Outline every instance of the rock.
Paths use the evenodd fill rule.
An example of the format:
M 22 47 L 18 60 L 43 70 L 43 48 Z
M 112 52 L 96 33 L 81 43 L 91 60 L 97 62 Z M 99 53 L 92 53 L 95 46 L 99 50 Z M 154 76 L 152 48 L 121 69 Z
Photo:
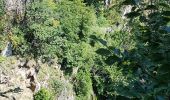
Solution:
M 36 69 L 37 68 L 33 67 L 35 63 L 33 64 L 28 64 L 29 68 L 25 67 L 26 64 L 24 58 L 23 60 L 15 58 L 16 57 L 9 57 L 2 63 L 0 63 L 0 72 L 3 76 L 0 80 L 0 82 L 3 84 L 0 84 L 0 91 L 1 95 L 0 96 L 0 100 L 33 100 L 33 94 L 34 94 L 39 91 L 42 87 L 51 90 L 53 89 L 51 85 L 51 81 L 52 82 L 55 80 L 62 82 L 63 87 L 59 92 L 61 93 L 57 94 L 55 100 L 74 100 L 74 92 L 72 86 L 69 82 L 64 76 L 63 71 L 62 71 L 57 67 L 53 67 L 57 65 L 56 64 L 49 66 L 46 64 L 40 63 L 41 68 L 38 74 L 36 71 Z M 22 62 L 23 64 L 24 62 L 23 66 L 20 66 Z M 33 60 L 29 62 L 33 62 L 36 60 Z
M 22 18 L 19 20 L 23 19 L 25 11 L 25 4 L 27 0 L 5 0 L 5 6 L 7 15 L 12 16 L 13 17 L 17 15 L 18 16 L 20 17 L 18 18 Z
M 104 3 L 107 8 L 111 5 L 112 1 L 113 0 L 104 0 Z
M 19 67 L 23 67 L 26 63 L 26 60 L 25 59 L 21 59 L 20 57 L 18 64 L 19 62 L 18 66 L 19 64 Z
M 72 73 L 72 75 L 76 75 L 78 71 L 79 67 L 74 67 Z
M 26 67 L 29 68 L 33 68 L 34 66 L 34 69 L 36 65 L 37 65 L 35 60 L 31 59 L 33 60 L 29 60 L 26 64 Z
M 123 13 L 122 18 L 125 19 L 127 17 L 125 16 L 126 14 L 131 12 L 132 6 L 130 5 L 126 6 L 125 7 L 123 10 Z
M 1 55 L 5 57 L 11 56 L 12 54 L 12 46 L 11 42 L 7 42 L 7 44 L 4 50 L 3 49 Z
M 11 72 L 6 72 L 6 74 L 7 74 L 9 78 L 7 79 L 9 80 L 4 83 L 0 85 L 0 91 L 2 95 L 0 95 L 0 100 L 33 100 L 33 93 L 28 87 L 27 89 L 26 83 L 26 79 L 19 74 L 16 73 L 17 69 L 16 71 L 14 68 L 13 72 L 15 70 L 15 73 L 11 74 L 9 73 Z
M 51 90 L 53 89 L 51 85 L 51 82 L 54 82 L 56 79 L 60 84 L 60 81 L 62 86 L 59 88 L 64 87 L 59 92 L 61 93 L 57 94 L 56 93 L 55 100 L 72 100 L 76 99 L 74 97 L 74 93 L 72 85 L 68 82 L 70 81 L 66 79 L 64 75 L 64 72 L 60 70 L 60 66 L 59 66 L 56 61 L 55 63 L 50 65 L 49 67 L 48 64 L 43 64 L 42 63 L 41 68 L 38 74 L 36 75 L 38 75 L 37 78 L 38 82 L 40 82 L 41 86 L 41 87 Z
M 41 89 L 41 85 L 38 81 L 36 84 L 35 91 L 34 90 L 35 93 L 39 91 Z
M 69 81 L 67 80 L 63 80 L 63 85 L 64 87 L 59 95 L 58 94 L 57 100 L 74 100 L 74 93 L 72 89 L 72 86 L 69 85 Z

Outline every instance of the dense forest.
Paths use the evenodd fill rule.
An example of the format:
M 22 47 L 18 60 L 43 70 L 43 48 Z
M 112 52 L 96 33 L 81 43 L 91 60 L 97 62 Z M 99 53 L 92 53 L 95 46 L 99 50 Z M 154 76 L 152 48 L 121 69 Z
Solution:
M 170 100 L 170 0 L 22 0 L 24 1 L 22 6 L 18 4 L 17 9 L 13 11 L 13 9 L 10 13 L 5 5 L 7 0 L 0 0 L 0 63 L 10 56 L 23 57 L 21 58 L 40 60 L 44 63 L 51 64 L 55 59 L 61 67 L 60 69 L 64 72 L 64 76 L 68 78 L 73 87 L 75 94 L 75 100 Z M 33 95 L 35 100 L 54 100 L 54 93 L 50 94 L 50 89 L 43 88 Z M 12 50 L 7 53 L 3 50 L 7 48 Z M 38 70 L 42 70 L 40 65 Z

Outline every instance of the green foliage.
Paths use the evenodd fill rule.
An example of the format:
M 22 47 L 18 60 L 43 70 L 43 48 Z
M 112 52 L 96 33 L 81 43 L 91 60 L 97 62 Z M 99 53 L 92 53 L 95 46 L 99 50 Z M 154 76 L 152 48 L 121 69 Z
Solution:
M 13 27 L 12 30 L 12 34 L 13 35 L 9 36 L 9 38 L 13 46 L 13 50 L 14 49 L 20 46 L 21 45 L 23 45 L 21 44 L 25 42 L 24 38 L 23 33 L 19 28 L 20 27 Z
M 134 6 L 133 7 L 132 12 L 131 12 L 125 15 L 129 18 L 130 18 L 129 27 L 132 27 L 131 33 L 135 33 L 136 42 L 136 46 L 134 50 L 131 50 L 131 49 L 126 52 L 119 52 L 122 50 L 116 50 L 111 48 L 105 44 L 106 48 L 107 49 L 102 49 L 102 51 L 107 53 L 96 52 L 102 56 L 107 56 L 103 58 L 107 60 L 105 63 L 111 65 L 115 65 L 117 62 L 119 67 L 123 68 L 123 73 L 126 73 L 128 70 L 133 72 L 133 76 L 134 75 L 137 75 L 138 79 L 131 85 L 135 88 L 129 89 L 132 90 L 132 94 L 127 94 L 129 93 L 124 94 L 125 97 L 134 97 L 142 99 L 142 98 L 146 99 L 157 98 L 168 98 L 169 94 L 169 92 L 162 92 L 165 91 L 169 91 L 169 81 L 168 77 L 170 74 L 167 67 L 169 66 L 169 49 L 168 39 L 169 41 L 168 31 L 164 29 L 164 27 L 168 27 L 167 24 L 169 21 L 169 10 L 166 4 L 165 3 L 169 1 L 162 1 L 163 5 L 166 5 L 166 8 L 162 8 L 162 6 L 157 5 L 157 4 L 161 3 L 156 1 L 151 3 L 153 5 L 149 5 L 145 4 L 144 6 L 139 6 L 141 2 L 140 1 L 138 5 L 135 5 L 138 3 L 132 0 L 127 0 L 122 4 Z M 124 93 L 119 93 L 117 94 L 121 95 Z M 140 84 L 138 86 L 134 85 L 136 84 Z M 134 76 L 131 78 L 135 79 L 135 77 Z M 151 12 L 145 12 L 149 10 Z M 106 91 L 110 89 L 106 89 L 105 91 Z M 103 54 L 107 54 L 108 55 L 103 55 Z
M 81 39 L 86 37 L 87 35 L 88 37 L 88 31 L 89 27 L 95 24 L 95 15 L 93 15 L 93 10 L 92 10 L 87 7 L 82 3 L 77 1 L 66 1 L 68 0 L 61 2 L 59 6 L 58 7 L 59 15 L 61 19 L 60 18 L 61 26 L 65 34 L 67 39 L 75 42 L 78 42 L 78 39 Z
M 75 79 L 74 88 L 76 93 L 77 99 L 78 100 L 83 100 L 90 99 L 91 98 L 92 90 L 92 82 L 90 77 L 91 77 L 90 73 L 88 71 L 84 70 L 80 70 L 76 76 Z
M 5 61 L 5 57 L 0 56 L 0 63 L 4 61 Z
M 3 14 L 4 16 L 4 0 L 0 0 L 0 18 Z
M 109 99 L 114 98 L 117 96 L 121 96 L 130 98 L 134 96 L 134 95 L 137 96 L 140 94 L 134 92 L 137 92 L 131 88 L 129 87 L 134 87 L 134 82 L 138 80 L 137 79 L 136 76 L 132 75 L 133 71 L 132 71 L 134 66 L 133 62 L 131 62 L 130 54 L 128 52 L 127 50 L 133 49 L 134 45 L 132 47 L 133 42 L 128 44 L 126 45 L 129 46 L 126 51 L 125 47 L 118 46 L 114 44 L 116 46 L 116 47 L 111 46 L 108 46 L 111 41 L 110 42 L 108 37 L 108 41 L 106 40 L 100 39 L 96 37 L 97 38 L 92 38 L 97 41 L 96 42 L 101 44 L 105 46 L 104 48 L 100 48 L 96 50 L 96 52 L 98 55 L 98 57 L 102 56 L 102 60 L 98 58 L 98 64 L 97 62 L 96 67 L 93 68 L 93 73 L 92 77 L 95 90 L 99 98 L 104 98 Z M 116 39 L 115 43 L 121 43 Z M 126 37 L 126 34 L 124 34 L 124 37 Z M 119 41 L 124 41 L 120 39 L 122 38 L 118 38 L 121 40 Z M 118 47 L 121 49 L 115 48 L 117 47 Z M 124 43 L 123 45 L 125 45 Z M 127 36 L 128 38 L 128 35 Z
M 47 90 L 43 88 L 41 90 L 37 92 L 34 96 L 34 100 L 53 100 L 52 97 L 51 93 Z
M 59 95 L 60 93 L 64 88 L 64 83 L 63 82 L 58 80 L 54 80 L 52 84 L 52 87 L 55 94 Z
M 92 36 L 94 40 L 105 46 L 104 48 L 100 48 L 95 52 L 103 58 L 98 61 L 100 66 L 106 64 L 110 66 L 114 66 L 114 68 L 120 68 L 122 75 L 119 76 L 125 76 L 122 74 L 128 74 L 127 79 L 128 86 L 121 86 L 115 89 L 114 84 L 110 86 L 114 89 L 112 90 L 107 89 L 110 85 L 104 82 L 106 81 L 101 79 L 106 76 L 110 73 L 102 69 L 99 70 L 97 67 L 97 72 L 103 73 L 104 75 L 100 75 L 100 78 L 94 78 L 94 84 L 97 80 L 98 86 L 96 87 L 100 97 L 110 98 L 114 98 L 115 95 L 119 95 L 130 98 L 167 98 L 169 93 L 170 92 L 159 92 L 162 91 L 169 91 L 169 85 L 168 87 L 169 80 L 167 76 L 169 76 L 169 72 L 167 66 L 169 66 L 169 55 L 168 42 L 169 38 L 168 34 L 169 34 L 167 30 L 164 30 L 168 27 L 167 25 L 169 21 L 169 9 L 165 3 L 169 1 L 161 1 L 161 5 L 165 5 L 162 10 L 162 6 L 156 5 L 160 2 L 155 2 L 151 5 L 137 6 L 142 2 L 138 2 L 131 0 L 127 0 L 122 4 L 134 6 L 131 12 L 125 15 L 130 19 L 128 27 L 132 27 L 131 33 L 125 32 L 124 31 L 120 32 L 116 32 L 112 34 L 107 35 L 102 39 Z M 109 77 L 113 75 L 114 76 L 118 76 L 118 71 L 115 72 L 107 76 Z M 123 87 L 123 92 L 121 92 L 121 87 Z M 107 79 L 107 82 L 111 80 L 112 79 Z M 103 93 L 107 91 L 107 95 Z M 103 67 L 107 69 L 107 66 Z M 119 82 L 123 82 L 121 79 Z M 132 86 L 134 88 L 128 88 Z M 157 86 L 157 89 L 153 88 Z M 167 88 L 162 88 L 162 86 L 165 87 Z M 149 10 L 150 12 L 145 12 Z M 124 32 L 125 34 L 121 34 Z M 126 39 L 126 43 L 124 42 Z M 102 63 L 103 61 L 104 59 L 104 63 Z
M 2 33 L 4 28 L 5 23 L 4 16 L 4 9 L 3 2 L 4 4 L 3 0 L 0 0 L 0 52 L 2 50 L 5 44 L 3 43 L 5 42 L 3 38 L 1 37 L 3 37 Z
M 4 28 L 5 22 L 4 18 L 1 16 L 0 17 L 1 17 L 0 22 L 0 32 L 1 32 L 2 32 Z M 0 33 L 1 35 L 2 33 Z
M 0 41 L 1 39 L 0 44 L 0 51 L 4 49 L 6 45 L 6 41 L 7 37 L 3 35 L 0 35 Z
M 129 75 L 131 74 L 130 70 L 127 75 L 128 76 L 125 76 L 123 71 L 121 71 L 123 70 L 117 67 L 118 65 L 115 64 L 110 67 L 101 68 L 96 70 L 95 71 L 93 79 L 93 85 L 98 98 L 100 99 L 98 100 L 103 100 L 100 98 L 113 99 L 117 96 L 122 96 L 130 98 L 134 96 L 135 95 L 137 95 L 137 93 L 134 93 L 136 92 L 132 90 L 134 80 L 135 81 L 136 81 L 135 77 Z
M 27 17 L 28 18 L 27 25 L 24 29 L 23 33 L 25 33 L 25 37 L 29 48 L 27 51 L 32 53 L 35 57 L 42 56 L 51 58 L 56 56 L 56 54 L 59 58 L 63 58 L 66 56 L 70 49 L 75 48 L 75 47 L 71 45 L 77 44 L 79 45 L 81 44 L 81 40 L 85 40 L 89 35 L 90 31 L 90 27 L 95 24 L 95 16 L 94 11 L 84 5 L 81 1 L 73 1 L 65 0 L 58 3 L 53 2 L 52 0 L 49 3 L 45 0 L 41 1 L 36 1 L 31 4 L 28 6 Z M 70 55 L 75 55 L 81 51 L 82 50 L 76 50 L 75 52 Z M 19 50 L 17 52 L 21 50 L 19 48 Z M 62 61 L 62 59 L 59 60 Z

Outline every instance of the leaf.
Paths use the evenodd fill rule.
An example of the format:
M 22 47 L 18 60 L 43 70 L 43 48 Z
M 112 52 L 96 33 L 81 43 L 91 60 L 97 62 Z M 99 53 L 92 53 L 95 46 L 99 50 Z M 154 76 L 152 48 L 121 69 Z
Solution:
M 96 53 L 103 56 L 107 56 L 111 54 L 111 53 L 108 49 L 102 48 L 101 48 L 97 50 Z
M 149 5 L 144 9 L 147 10 L 158 10 L 158 8 L 154 5 Z
M 124 15 L 128 18 L 132 18 L 136 17 L 140 15 L 140 13 L 136 12 L 131 12 Z
M 115 62 L 119 62 L 120 60 L 120 58 L 115 55 L 113 56 L 108 57 L 105 61 L 106 64 L 111 65 L 115 63 Z

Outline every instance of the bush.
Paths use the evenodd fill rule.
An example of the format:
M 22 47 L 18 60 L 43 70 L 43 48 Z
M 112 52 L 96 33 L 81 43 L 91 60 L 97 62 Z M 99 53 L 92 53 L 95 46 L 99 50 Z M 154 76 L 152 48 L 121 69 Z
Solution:
M 64 83 L 63 82 L 58 80 L 54 80 L 52 86 L 54 93 L 58 95 L 63 89 L 64 87 Z
M 42 88 L 41 90 L 37 92 L 34 96 L 34 100 L 52 100 L 52 94 L 46 89 Z
M 87 100 L 88 99 L 89 100 L 91 98 L 92 90 L 92 82 L 90 76 L 91 76 L 89 72 L 87 71 L 80 70 L 77 75 L 76 78 L 76 83 L 74 85 L 75 93 L 76 91 L 77 100 Z

